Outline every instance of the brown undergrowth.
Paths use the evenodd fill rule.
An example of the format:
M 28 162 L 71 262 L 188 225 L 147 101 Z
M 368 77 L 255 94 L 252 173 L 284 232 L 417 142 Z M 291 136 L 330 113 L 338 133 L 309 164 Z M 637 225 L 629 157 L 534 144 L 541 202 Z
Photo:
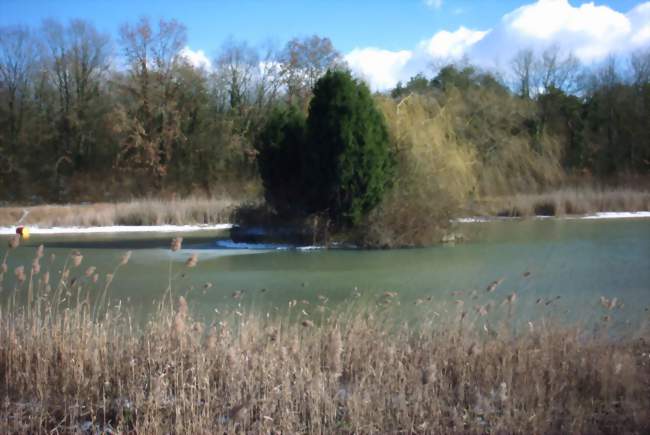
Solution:
M 16 284 L 3 290 L 13 293 L 0 312 L 0 433 L 295 433 L 642 433 L 650 430 L 650 345 L 646 331 L 637 331 L 633 338 L 613 338 L 607 331 L 607 317 L 595 332 L 541 321 L 525 332 L 513 333 L 510 323 L 517 298 L 515 293 L 498 304 L 489 304 L 473 309 L 456 304 L 448 321 L 437 319 L 435 301 L 417 301 L 429 314 L 415 323 L 404 323 L 394 316 L 399 294 L 388 292 L 362 307 L 331 310 L 324 298 L 306 314 L 290 300 L 287 315 L 270 317 L 232 309 L 204 322 L 193 317 L 190 300 L 175 293 L 171 282 L 156 314 L 143 323 L 135 322 L 123 304 L 110 300 L 110 283 L 130 259 L 127 252 L 109 274 L 100 276 L 92 266 L 84 267 L 82 253 L 72 252 L 60 275 L 50 276 L 46 252 L 39 247 L 31 267 L 14 271 Z M 490 310 L 504 310 L 503 322 L 487 327 L 480 320 Z M 601 298 L 602 310 L 610 312 L 619 302 Z M 196 266 L 196 257 L 189 256 L 184 268 Z M 177 250 L 183 241 L 175 239 L 170 248 Z

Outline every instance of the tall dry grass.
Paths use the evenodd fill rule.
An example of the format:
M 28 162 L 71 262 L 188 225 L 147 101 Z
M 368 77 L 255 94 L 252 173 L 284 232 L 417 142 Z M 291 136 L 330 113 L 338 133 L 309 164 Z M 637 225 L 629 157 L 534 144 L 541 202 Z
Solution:
M 479 200 L 472 205 L 470 212 L 486 215 L 498 215 L 523 217 L 536 216 L 558 216 L 591 214 L 599 212 L 625 212 L 650 211 L 650 191 L 645 189 L 580 187 L 578 188 L 566 188 L 543 193 L 530 193 L 491 197 Z
M 0 207 L 0 226 L 14 225 L 23 215 L 25 210 L 29 211 L 22 224 L 45 226 L 83 226 L 136 225 L 192 224 L 229 223 L 232 212 L 240 205 L 240 201 L 228 198 L 217 199 L 213 198 L 190 197 L 181 199 L 135 199 L 129 202 L 64 205 L 49 205 L 29 207 Z
M 88 273 L 81 253 L 73 252 L 60 276 L 43 278 L 49 270 L 46 264 L 36 272 L 35 262 L 47 263 L 45 251 L 35 253 L 35 261 L 15 287 L 10 302 L 0 310 L 0 433 L 8 433 L 384 433 L 643 433 L 650 430 L 650 344 L 647 330 L 638 331 L 635 339 L 608 336 L 607 317 L 596 332 L 540 322 L 515 335 L 509 322 L 516 311 L 517 295 L 474 309 L 457 302 L 450 320 L 438 320 L 436 301 L 416 301 L 426 314 L 416 325 L 401 322 L 393 310 L 399 303 L 399 295 L 389 291 L 372 304 L 331 311 L 325 298 L 307 310 L 289 300 L 286 316 L 269 316 L 243 313 L 239 307 L 203 322 L 193 317 L 190 301 L 168 289 L 156 313 L 143 324 L 135 321 L 121 302 L 92 302 L 93 284 L 106 289 L 128 257 L 121 258 L 113 274 L 94 280 L 95 269 Z M 501 309 L 507 314 L 501 323 L 482 322 L 488 311 Z M 601 300 L 603 312 L 610 313 L 617 300 Z M 31 295 L 21 303 L 15 302 L 30 289 Z

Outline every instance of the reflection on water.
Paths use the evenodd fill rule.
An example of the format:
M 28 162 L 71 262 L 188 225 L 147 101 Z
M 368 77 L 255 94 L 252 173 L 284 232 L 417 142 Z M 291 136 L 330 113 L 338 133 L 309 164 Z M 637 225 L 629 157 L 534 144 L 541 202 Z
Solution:
M 513 293 L 517 294 L 516 311 L 530 318 L 538 316 L 541 310 L 553 310 L 572 320 L 586 320 L 604 313 L 598 301 L 600 296 L 617 297 L 625 306 L 610 314 L 621 321 L 636 321 L 649 314 L 644 309 L 650 305 L 650 220 L 572 221 L 550 219 L 463 224 L 459 228 L 471 241 L 455 246 L 375 251 L 339 250 L 320 251 L 219 249 L 216 240 L 227 238 L 224 233 L 186 235 L 181 252 L 169 252 L 170 234 L 102 236 L 35 237 L 10 255 L 2 297 L 6 298 L 13 286 L 13 268 L 19 264 L 29 265 L 36 246 L 43 242 L 46 247 L 46 260 L 53 252 L 57 257 L 52 266 L 52 272 L 59 271 L 72 248 L 82 250 L 85 259 L 76 274 L 82 275 L 85 267 L 96 266 L 99 273 L 111 272 L 124 250 L 134 250 L 130 262 L 116 276 L 111 288 L 112 300 L 122 299 L 137 310 L 146 311 L 161 297 L 169 283 L 169 265 L 171 260 L 174 291 L 187 295 L 193 309 L 203 316 L 241 304 L 244 308 L 271 311 L 275 306 L 286 307 L 288 300 L 304 300 L 312 305 L 318 302 L 317 295 L 327 296 L 330 307 L 346 301 L 358 290 L 365 300 L 374 300 L 385 291 L 398 291 L 401 305 L 410 309 L 434 311 L 431 304 L 453 311 L 457 300 L 461 300 L 468 311 L 491 300 L 498 304 Z M 193 252 L 198 252 L 199 262 L 195 269 L 185 270 L 184 261 Z M 504 280 L 492 293 L 485 291 L 489 284 L 498 279 Z M 242 299 L 232 299 L 233 293 L 241 291 Z

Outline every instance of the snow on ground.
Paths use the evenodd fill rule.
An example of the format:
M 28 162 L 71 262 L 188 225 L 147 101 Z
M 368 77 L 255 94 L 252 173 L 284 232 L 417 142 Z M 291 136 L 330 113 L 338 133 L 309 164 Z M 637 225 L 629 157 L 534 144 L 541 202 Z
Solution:
M 640 218 L 650 218 L 650 211 L 640 211 L 638 212 L 600 212 L 589 215 L 581 215 L 557 217 L 551 216 L 539 216 L 531 217 L 534 219 L 568 219 L 575 220 L 584 219 L 588 220 L 609 219 Z M 478 223 L 494 221 L 511 220 L 522 219 L 517 217 L 485 217 L 477 216 L 475 217 L 468 217 L 455 219 L 453 222 L 458 223 Z
M 179 233 L 205 231 L 226 230 L 232 228 L 233 224 L 211 224 L 209 225 L 163 225 L 141 226 L 110 226 L 88 227 L 57 227 L 41 228 L 37 226 L 28 226 L 31 235 L 36 235 L 78 234 L 100 234 L 123 233 Z M 0 235 L 15 234 L 16 227 L 0 227 Z
M 602 212 L 582 217 L 582 219 L 604 219 L 627 218 L 650 218 L 650 211 L 641 211 L 637 212 Z

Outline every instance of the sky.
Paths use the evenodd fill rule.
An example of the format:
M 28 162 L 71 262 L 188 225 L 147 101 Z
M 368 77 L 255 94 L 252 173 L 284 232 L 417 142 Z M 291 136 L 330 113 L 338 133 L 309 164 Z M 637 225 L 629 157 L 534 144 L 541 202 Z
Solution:
M 188 37 L 185 53 L 195 63 L 208 66 L 226 39 L 246 40 L 253 45 L 273 44 L 280 47 L 290 39 L 314 34 L 329 37 L 356 74 L 366 79 L 374 90 L 385 90 L 419 72 L 430 72 L 433 65 L 465 57 L 487 68 L 505 68 L 518 50 L 529 48 L 540 51 L 553 45 L 566 53 L 571 52 L 586 64 L 600 61 L 613 54 L 624 55 L 636 50 L 650 48 L 650 1 L 626 0 L 585 1 L 581 0 L 330 0 L 212 0 L 0 0 L 0 26 L 19 24 L 37 28 L 44 19 L 53 18 L 63 21 L 78 18 L 89 20 L 100 30 L 115 36 L 122 22 L 135 22 L 139 17 L 176 19 L 186 25 Z

